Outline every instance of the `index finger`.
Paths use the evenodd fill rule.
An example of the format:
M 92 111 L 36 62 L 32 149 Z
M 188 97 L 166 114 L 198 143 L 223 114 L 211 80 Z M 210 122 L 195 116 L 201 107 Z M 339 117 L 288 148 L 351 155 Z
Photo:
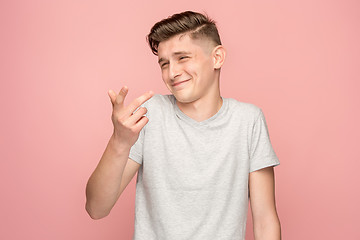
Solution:
M 129 110 L 131 114 L 139 107 L 148 100 L 152 97 L 153 97 L 154 93 L 153 91 L 148 91 L 150 92 L 147 92 L 142 95 L 131 102 L 128 106 L 128 110 Z

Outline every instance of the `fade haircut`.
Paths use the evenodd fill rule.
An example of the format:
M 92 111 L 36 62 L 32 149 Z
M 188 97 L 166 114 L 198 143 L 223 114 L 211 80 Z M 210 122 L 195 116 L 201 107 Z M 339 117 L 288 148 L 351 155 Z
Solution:
M 195 39 L 204 38 L 209 40 L 213 42 L 216 46 L 221 44 L 220 37 L 216 26 L 216 22 L 208 17 L 200 13 L 190 11 L 186 11 L 181 13 L 175 14 L 171 16 L 158 22 L 151 28 L 150 33 L 145 37 L 154 55 L 158 55 L 158 46 L 160 42 L 165 41 L 174 36 L 183 33 L 189 33 L 190 38 Z

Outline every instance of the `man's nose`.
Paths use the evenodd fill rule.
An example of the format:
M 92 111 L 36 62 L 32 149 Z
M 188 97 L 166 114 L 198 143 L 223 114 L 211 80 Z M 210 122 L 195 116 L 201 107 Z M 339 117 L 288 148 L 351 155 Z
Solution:
M 181 70 L 179 64 L 174 63 L 170 63 L 172 64 L 169 64 L 169 74 L 170 79 L 175 80 L 175 78 L 181 75 Z

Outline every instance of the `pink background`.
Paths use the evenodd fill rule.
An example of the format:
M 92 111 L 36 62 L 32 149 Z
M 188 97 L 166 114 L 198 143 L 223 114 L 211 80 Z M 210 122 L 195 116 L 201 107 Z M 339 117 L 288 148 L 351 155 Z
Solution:
M 277 210 L 281 221 L 283 239 L 360 239 L 359 223 L 360 181 L 359 113 L 360 33 L 359 1 L 282 0 L 272 1 L 187 1 L 137 1 L 124 3 L 119 1 L 0 1 L 0 22 L 1 30 L 0 47 L 1 161 L 0 171 L 1 207 L 0 239 L 131 239 L 133 232 L 135 188 L 136 175 L 107 218 L 94 221 L 85 212 L 85 185 L 101 156 L 112 132 L 111 105 L 107 92 L 110 88 L 118 92 L 123 85 L 130 87 L 126 103 L 148 90 L 161 94 L 170 94 L 162 81 L 156 59 L 145 42 L 145 36 L 155 22 L 172 14 L 186 10 L 205 11 L 217 21 L 223 44 L 227 50 L 227 57 L 221 78 L 221 96 L 252 103 L 262 108 L 266 117 L 272 143 L 281 163 L 275 170 Z M 246 237 L 253 240 L 250 210 Z

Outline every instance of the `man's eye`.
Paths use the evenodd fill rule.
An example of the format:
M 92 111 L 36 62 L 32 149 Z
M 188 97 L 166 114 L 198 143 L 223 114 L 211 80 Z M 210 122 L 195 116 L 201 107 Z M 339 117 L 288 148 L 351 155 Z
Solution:
M 160 66 L 163 67 L 168 64 L 166 63 L 165 63 Z
M 187 58 L 187 56 L 183 56 L 179 58 L 181 60 Z

